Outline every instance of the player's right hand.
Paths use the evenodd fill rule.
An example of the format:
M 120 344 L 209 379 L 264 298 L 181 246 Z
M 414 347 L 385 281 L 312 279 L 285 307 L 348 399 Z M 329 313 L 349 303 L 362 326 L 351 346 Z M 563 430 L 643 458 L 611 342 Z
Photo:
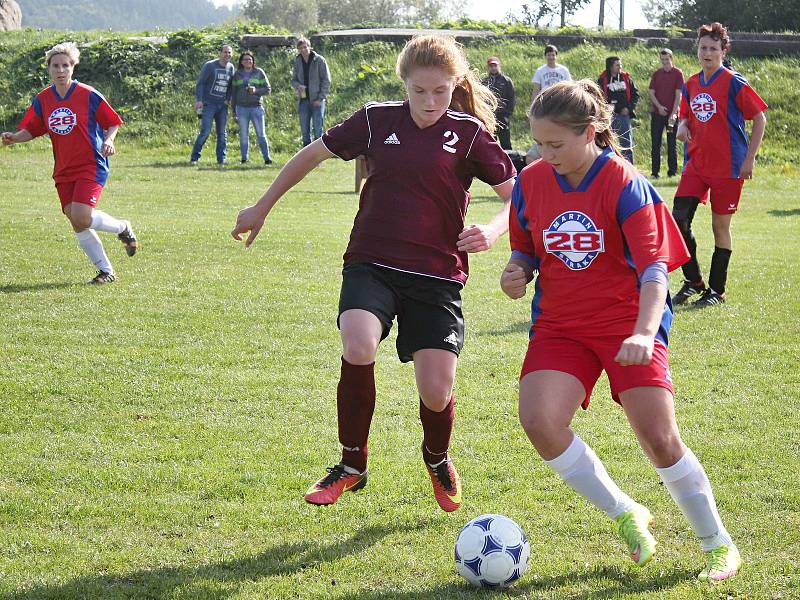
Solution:
M 238 214 L 235 226 L 231 233 L 234 239 L 238 241 L 242 241 L 242 234 L 250 232 L 244 242 L 245 247 L 249 247 L 258 235 L 264 223 L 265 217 L 255 206 L 251 206 L 241 210 Z
M 528 280 L 528 275 L 525 270 L 519 265 L 509 263 L 501 274 L 500 285 L 505 294 L 512 299 L 517 299 L 525 296 Z

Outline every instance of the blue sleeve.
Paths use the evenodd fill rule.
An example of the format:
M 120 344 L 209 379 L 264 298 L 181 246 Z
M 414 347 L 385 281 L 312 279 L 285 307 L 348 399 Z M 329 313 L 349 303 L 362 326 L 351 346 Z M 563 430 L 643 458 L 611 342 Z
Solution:
M 617 221 L 620 226 L 634 213 L 648 204 L 656 204 L 662 202 L 658 193 L 652 185 L 644 177 L 640 176 L 631 180 L 623 189 L 620 194 L 617 205 L 616 214 Z
M 209 67 L 209 63 L 205 63 L 201 69 L 196 85 L 195 91 L 196 101 L 203 101 L 206 89 L 206 81 L 208 77 L 210 71 Z

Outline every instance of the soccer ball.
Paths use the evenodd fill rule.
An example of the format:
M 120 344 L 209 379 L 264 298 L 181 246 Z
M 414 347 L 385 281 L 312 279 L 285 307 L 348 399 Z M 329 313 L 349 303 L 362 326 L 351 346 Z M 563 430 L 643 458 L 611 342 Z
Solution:
M 472 584 L 478 587 L 508 587 L 521 576 L 528 567 L 530 555 L 530 544 L 527 537 L 520 527 L 510 518 L 496 514 L 484 514 L 468 522 L 459 533 L 455 546 L 455 560 L 458 572 Z

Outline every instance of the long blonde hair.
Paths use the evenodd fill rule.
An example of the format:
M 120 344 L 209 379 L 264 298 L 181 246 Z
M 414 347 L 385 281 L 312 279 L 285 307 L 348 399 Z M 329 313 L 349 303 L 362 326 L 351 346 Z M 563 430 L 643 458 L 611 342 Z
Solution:
M 414 37 L 407 42 L 397 59 L 396 72 L 403 81 L 407 80 L 414 68 L 421 67 L 435 67 L 441 69 L 450 76 L 455 77 L 457 81 L 452 97 L 450 108 L 473 115 L 483 122 L 487 129 L 493 133 L 496 127 L 496 121 L 494 112 L 498 105 L 497 99 L 492 91 L 481 83 L 476 73 L 471 70 L 461 45 L 453 37 L 438 35 L 421 35 Z
M 603 93 L 597 84 L 588 78 L 577 81 L 563 81 L 548 87 L 535 98 L 528 113 L 530 119 L 546 118 L 559 125 L 570 128 L 578 134 L 583 133 L 590 124 L 595 126 L 595 144 L 601 148 L 611 147 L 615 153 L 620 154 L 616 135 L 611 126 L 612 120 L 612 109 L 608 104 Z

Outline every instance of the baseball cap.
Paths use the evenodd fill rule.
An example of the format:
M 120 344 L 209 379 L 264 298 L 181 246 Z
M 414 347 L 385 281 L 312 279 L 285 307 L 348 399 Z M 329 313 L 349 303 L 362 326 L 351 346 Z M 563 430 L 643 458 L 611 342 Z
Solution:
M 487 59 L 487 64 L 500 64 L 500 59 L 496 57 L 491 57 Z

